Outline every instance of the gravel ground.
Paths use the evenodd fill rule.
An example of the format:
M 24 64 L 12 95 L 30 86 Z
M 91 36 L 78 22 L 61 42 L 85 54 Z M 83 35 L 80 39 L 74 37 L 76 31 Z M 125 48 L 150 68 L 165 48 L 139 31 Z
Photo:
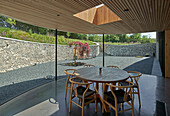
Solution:
M 151 74 L 153 62 L 153 58 L 145 57 L 141 58 L 131 57 L 127 57 L 111 56 L 106 56 L 105 59 L 105 66 L 112 65 L 118 66 L 120 69 L 133 70 L 140 71 L 141 73 L 150 74 Z M 84 67 L 82 66 L 75 67 L 67 66 L 63 66 L 64 64 L 69 62 L 73 62 L 73 60 L 67 60 L 63 61 L 58 61 L 57 72 L 57 76 L 60 76 L 65 75 L 63 71 L 63 70 L 71 68 L 75 68 L 76 69 Z M 103 63 L 102 61 L 102 57 L 98 57 L 88 60 L 77 60 L 77 62 L 82 62 L 94 65 L 101 67 L 102 67 Z M 138 70 L 135 69 L 137 68 Z
M 51 80 L 47 80 L 43 77 L 45 77 L 48 75 L 55 75 L 55 62 L 48 62 L 50 63 L 38 64 L 34 66 L 31 66 L 3 73 L 0 73 L 0 105 L 17 96 L 29 90 L 41 85 L 53 81 Z M 120 57 L 106 56 L 105 59 L 105 66 L 111 65 L 115 65 L 119 67 L 120 67 L 120 69 L 130 70 L 134 70 L 139 71 L 146 74 L 151 74 L 153 62 L 153 58 L 143 57 L 144 58 L 128 57 Z M 78 68 L 82 68 L 83 66 L 72 67 L 70 66 L 64 66 L 64 63 L 73 62 L 73 60 L 65 60 L 63 61 L 58 61 L 57 69 L 57 73 L 58 79 L 65 77 L 65 75 L 63 71 L 66 69 L 70 69 L 72 68 L 76 69 Z M 77 60 L 77 62 L 82 62 L 95 65 L 101 67 L 102 67 L 102 56 L 101 58 L 100 56 L 95 58 L 86 60 Z
M 44 84 L 53 81 L 51 80 L 47 80 L 43 77 L 45 77 L 48 75 L 52 75 L 54 76 L 55 74 L 54 65 L 55 67 L 54 62 L 48 62 L 50 63 L 38 64 L 34 66 L 31 66 L 22 68 L 15 70 L 3 73 L 0 73 L 0 105 L 19 95 L 27 91 Z
M 54 66 L 55 68 L 54 62 L 48 62 L 50 63 L 38 64 L 34 66 L 31 66 L 18 69 L 11 71 L 6 72 L 4 73 L 0 73 L 0 87 L 3 86 L 9 85 L 14 83 L 18 83 L 31 80 L 35 80 L 38 79 L 43 78 L 48 75 L 55 75 L 55 70 Z

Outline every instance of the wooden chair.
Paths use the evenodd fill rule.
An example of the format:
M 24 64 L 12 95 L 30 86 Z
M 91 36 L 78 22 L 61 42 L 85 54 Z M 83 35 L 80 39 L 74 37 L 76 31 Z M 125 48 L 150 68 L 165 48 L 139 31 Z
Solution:
M 120 69 L 119 68 L 118 66 L 106 66 L 109 67 Z
M 89 105 L 87 104 L 94 102 L 95 100 L 95 112 L 97 112 L 97 98 L 96 91 L 94 91 L 90 89 L 89 88 L 90 84 L 91 84 L 93 83 L 75 82 L 75 79 L 77 78 L 73 77 L 75 78 L 70 78 L 71 86 L 70 100 L 69 111 L 70 113 L 71 109 L 71 104 L 73 103 L 81 108 L 82 108 L 82 116 L 84 116 L 84 106 Z M 76 97 L 80 100 L 82 105 L 80 105 L 71 99 L 74 99 Z M 90 98 L 88 101 L 87 98 Z
M 131 80 L 134 84 L 132 94 L 133 92 L 133 96 L 134 98 L 134 94 L 138 94 L 139 107 L 141 107 L 141 102 L 140 97 L 139 86 L 138 81 L 142 75 L 142 73 L 135 71 L 126 71 L 130 74 L 130 78 Z M 128 85 L 128 83 L 127 83 L 123 81 L 124 82 L 120 82 L 121 85 L 124 86 Z
M 132 93 L 132 89 L 134 85 L 134 83 L 129 81 L 125 81 L 130 84 L 128 86 L 124 86 L 114 85 L 106 83 L 105 85 L 109 87 L 110 87 L 110 91 L 106 92 L 103 92 L 103 103 L 104 103 L 102 108 L 102 112 L 104 112 L 104 105 L 106 104 L 112 108 L 114 111 L 115 109 L 115 112 L 116 116 L 118 116 L 118 113 L 130 110 L 132 110 L 132 116 L 134 116 L 134 110 Z M 125 103 L 125 102 L 132 108 L 121 110 L 122 111 L 118 111 L 119 105 Z M 118 90 L 114 90 L 111 88 L 118 88 Z
M 95 67 L 95 65 L 87 64 L 85 64 L 84 67 Z
M 95 65 L 87 64 L 85 64 L 84 67 L 95 67 Z M 94 84 L 93 82 L 93 86 L 94 88 Z
M 109 67 L 119 69 L 119 67 L 118 66 L 108 65 L 110 66 L 106 66 Z M 117 83 L 113 83 L 111 84 L 115 84 Z M 103 87 L 103 84 L 102 85 Z
M 65 95 L 65 100 L 67 97 L 67 90 L 70 89 L 71 89 L 71 84 L 70 86 L 71 82 L 70 84 L 69 79 L 74 77 L 75 75 L 74 74 L 76 70 L 77 69 L 67 69 L 65 70 L 64 71 L 64 72 L 67 76 L 66 84 Z M 78 79 L 75 81 L 82 82 L 80 81 L 82 80 Z

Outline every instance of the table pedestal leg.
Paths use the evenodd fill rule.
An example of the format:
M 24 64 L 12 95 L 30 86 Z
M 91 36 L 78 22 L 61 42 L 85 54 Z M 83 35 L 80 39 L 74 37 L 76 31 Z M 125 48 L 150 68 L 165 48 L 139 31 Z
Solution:
M 97 95 L 97 98 L 99 98 L 103 106 L 104 103 L 103 100 L 98 92 L 99 90 L 99 83 L 96 82 L 95 90 Z M 105 111 L 106 109 L 104 104 L 104 106 Z

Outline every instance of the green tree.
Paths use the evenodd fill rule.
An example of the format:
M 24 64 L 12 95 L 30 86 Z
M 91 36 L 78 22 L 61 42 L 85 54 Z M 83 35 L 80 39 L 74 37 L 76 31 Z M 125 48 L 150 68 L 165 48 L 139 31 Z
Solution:
M 68 39 L 70 36 L 70 32 L 67 32 L 66 34 Z
M 135 33 L 131 35 L 130 36 L 130 42 L 139 42 L 141 37 L 141 34 L 139 33 Z
M 16 21 L 10 18 L 6 18 L 5 22 L 6 21 L 9 25 L 11 29 L 12 27 L 13 29 L 14 25 L 16 25 Z
M 119 38 L 119 42 L 127 42 L 126 36 L 128 35 L 124 34 L 117 34 L 117 35 Z
M 110 36 L 110 40 L 112 43 L 115 42 L 119 42 L 119 37 L 117 35 L 113 34 L 111 35 Z

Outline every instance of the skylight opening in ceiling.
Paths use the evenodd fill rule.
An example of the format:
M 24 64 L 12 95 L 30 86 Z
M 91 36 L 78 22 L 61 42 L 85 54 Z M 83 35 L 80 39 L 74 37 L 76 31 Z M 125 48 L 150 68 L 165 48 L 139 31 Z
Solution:
M 78 13 L 76 14 L 74 14 L 74 16 L 90 23 L 97 25 L 108 24 L 106 23 L 116 22 L 122 20 L 121 18 L 116 15 L 116 14 L 103 4 L 101 4 L 99 5 L 94 7 Z
M 104 4 L 101 4 L 95 7 L 98 8 L 102 6 L 104 6 Z

